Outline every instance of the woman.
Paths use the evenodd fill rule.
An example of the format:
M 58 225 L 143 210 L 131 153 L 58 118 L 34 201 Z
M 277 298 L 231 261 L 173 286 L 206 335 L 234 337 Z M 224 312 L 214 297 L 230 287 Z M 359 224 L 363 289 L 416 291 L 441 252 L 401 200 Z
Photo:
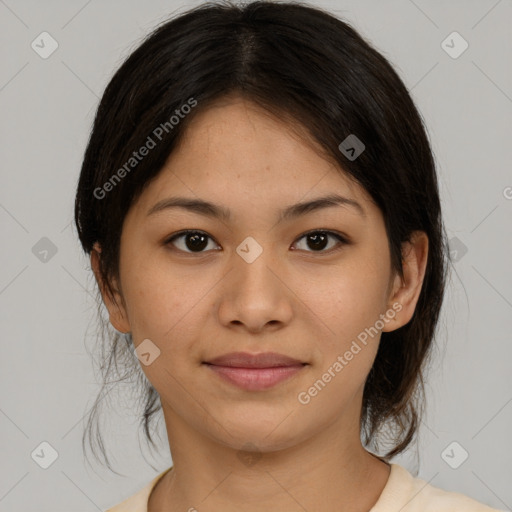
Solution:
M 124 357 L 147 378 L 144 427 L 150 441 L 149 420 L 162 407 L 174 465 L 111 511 L 315 511 L 487 511 L 494 510 L 465 496 L 435 488 L 390 461 L 413 441 L 421 416 L 424 368 L 430 354 L 443 297 L 448 257 L 434 161 L 421 118 L 406 89 L 389 63 L 347 24 L 318 9 L 303 4 L 255 2 L 247 5 L 205 4 L 161 25 L 129 56 L 109 83 L 98 109 L 78 183 L 75 217 L 81 243 L 90 260 L 111 324 L 119 334 L 110 340 L 113 359 Z M 383 456 L 370 453 L 386 436 L 391 445 Z

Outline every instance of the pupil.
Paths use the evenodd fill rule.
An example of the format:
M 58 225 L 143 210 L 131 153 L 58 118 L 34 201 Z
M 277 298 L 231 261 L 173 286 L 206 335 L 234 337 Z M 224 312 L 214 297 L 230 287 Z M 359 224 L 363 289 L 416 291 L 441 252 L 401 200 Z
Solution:
M 310 244 L 310 248 L 317 249 L 321 249 L 325 248 L 326 244 L 327 237 L 325 233 L 322 233 L 318 234 L 314 234 L 308 235 L 308 239 L 313 241 L 313 246 L 312 248 Z M 318 246 L 318 244 L 319 240 L 320 242 Z
M 199 250 L 199 251 L 203 249 L 207 246 L 207 239 L 204 235 L 199 233 L 194 233 L 196 234 L 188 234 L 186 238 L 187 242 L 187 248 L 190 250 Z M 191 243 L 188 242 L 191 241 Z

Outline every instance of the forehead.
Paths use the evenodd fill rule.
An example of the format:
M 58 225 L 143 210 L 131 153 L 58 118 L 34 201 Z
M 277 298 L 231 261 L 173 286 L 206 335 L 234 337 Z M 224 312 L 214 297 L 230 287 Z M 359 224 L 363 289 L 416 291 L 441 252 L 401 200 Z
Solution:
M 168 165 L 185 160 L 189 162 L 201 161 L 201 170 L 215 171 L 220 167 L 236 171 L 236 176 L 240 178 L 245 171 L 245 178 L 270 178 L 275 181 L 282 177 L 286 179 L 325 174 L 327 169 L 334 166 L 325 156 L 321 156 L 324 150 L 298 122 L 281 118 L 279 113 L 271 113 L 246 99 L 237 97 L 221 100 L 198 114 L 186 130 L 180 147 L 168 159 Z
M 206 199 L 214 203 L 234 205 L 233 209 L 253 204 L 255 208 L 287 205 L 334 193 L 365 203 L 372 200 L 362 187 L 352 179 L 337 165 L 323 154 L 323 149 L 309 137 L 305 129 L 298 124 L 283 120 L 245 99 L 231 98 L 218 101 L 213 105 L 197 113 L 188 126 L 180 143 L 170 155 L 160 173 L 146 189 L 140 199 L 141 207 L 148 208 L 171 194 L 177 194 Z

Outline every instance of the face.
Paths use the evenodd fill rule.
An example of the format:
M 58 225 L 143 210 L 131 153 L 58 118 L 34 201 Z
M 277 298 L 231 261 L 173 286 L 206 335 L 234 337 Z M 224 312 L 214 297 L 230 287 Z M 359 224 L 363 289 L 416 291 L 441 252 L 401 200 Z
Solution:
M 317 148 L 301 139 L 289 124 L 274 118 L 246 100 L 235 99 L 205 110 L 193 120 L 181 144 L 126 215 L 121 238 L 120 285 L 124 306 L 117 308 L 105 298 L 112 324 L 122 332 L 131 331 L 135 346 L 144 357 L 140 366 L 160 396 L 169 431 L 182 425 L 235 450 L 250 442 L 267 451 L 290 447 L 333 425 L 357 432 L 363 387 L 375 357 L 382 331 L 396 329 L 410 320 L 419 289 L 400 288 L 401 281 L 391 272 L 388 243 L 382 214 L 365 191 L 319 153 Z M 280 368 L 239 370 L 206 363 L 233 351 L 254 354 L 273 352 L 298 360 L 298 364 Z M 213 208 L 173 206 L 164 202 L 178 197 L 211 203 L 227 216 L 212 216 Z M 300 209 L 291 206 L 335 195 L 347 199 Z

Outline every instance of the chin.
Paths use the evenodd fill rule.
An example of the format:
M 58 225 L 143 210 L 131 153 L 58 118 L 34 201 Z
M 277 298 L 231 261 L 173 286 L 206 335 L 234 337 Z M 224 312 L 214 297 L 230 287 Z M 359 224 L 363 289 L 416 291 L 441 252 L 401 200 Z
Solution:
M 292 447 L 309 438 L 312 434 L 314 429 L 302 429 L 296 420 L 290 422 L 291 415 L 286 419 L 287 413 L 279 415 L 272 415 L 276 419 L 262 418 L 259 420 L 255 417 L 250 421 L 244 422 L 240 420 L 236 421 L 236 416 L 230 418 L 229 420 L 223 421 L 218 417 L 217 420 L 224 428 L 217 425 L 215 433 L 209 433 L 209 437 L 211 437 L 221 444 L 228 446 L 237 451 L 242 450 L 252 452 L 274 452 L 284 450 Z

